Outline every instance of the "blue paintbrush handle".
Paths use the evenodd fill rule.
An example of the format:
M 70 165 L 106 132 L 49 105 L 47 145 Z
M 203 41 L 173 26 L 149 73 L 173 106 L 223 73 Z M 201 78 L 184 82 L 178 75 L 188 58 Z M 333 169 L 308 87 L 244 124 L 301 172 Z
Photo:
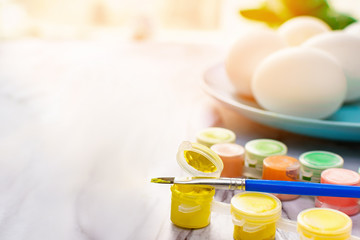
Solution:
M 325 184 L 306 182 L 283 181 L 269 180 L 245 179 L 245 191 L 254 191 L 271 193 L 286 194 L 300 195 L 321 196 L 343 197 L 360 198 L 360 186 L 350 186 L 330 184 Z

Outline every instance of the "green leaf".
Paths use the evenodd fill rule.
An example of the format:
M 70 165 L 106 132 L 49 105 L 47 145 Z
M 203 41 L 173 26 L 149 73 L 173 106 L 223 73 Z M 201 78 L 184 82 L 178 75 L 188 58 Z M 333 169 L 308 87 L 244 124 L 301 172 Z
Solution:
M 323 20 L 325 22 L 334 30 L 339 30 L 343 29 L 347 26 L 357 21 L 356 19 L 347 14 L 338 12 L 332 9 L 328 8 L 329 9 L 323 9 L 320 11 L 315 12 L 313 16 Z

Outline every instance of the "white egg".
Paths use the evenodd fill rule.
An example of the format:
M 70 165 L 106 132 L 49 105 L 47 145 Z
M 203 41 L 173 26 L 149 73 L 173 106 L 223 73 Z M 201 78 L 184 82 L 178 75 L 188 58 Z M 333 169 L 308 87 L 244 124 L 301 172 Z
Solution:
M 277 35 L 275 31 L 263 29 L 249 32 L 237 40 L 230 50 L 225 61 L 225 65 L 227 74 L 238 94 L 249 97 L 252 97 L 251 85 L 251 81 L 254 72 L 259 63 L 268 55 L 287 46 L 285 42 Z
M 339 62 L 343 69 L 347 80 L 347 92 L 345 100 L 346 102 L 350 102 L 355 100 L 360 99 L 360 38 L 346 33 L 342 31 L 335 31 L 333 32 L 317 36 L 308 40 L 308 41 L 303 44 L 304 47 L 308 47 L 317 48 L 326 52 L 333 55 Z
M 287 42 L 289 46 L 296 46 L 300 45 L 305 41 L 313 36 L 327 32 L 331 30 L 329 26 L 323 21 L 317 18 L 309 16 L 298 16 L 300 17 L 295 17 L 289 20 L 284 23 L 278 28 L 278 32 L 281 37 Z
M 278 113 L 301 117 L 319 119 L 328 117 L 333 113 L 342 105 L 346 91 L 346 80 L 342 69 L 338 62 L 331 55 L 316 49 L 308 48 L 294 47 L 281 50 L 269 56 L 260 64 L 255 73 L 252 83 L 252 88 L 255 98 L 259 104 L 265 109 Z
M 359 37 L 360 37 L 360 22 L 357 22 L 353 23 L 348 26 L 343 30 L 347 33 L 353 34 Z

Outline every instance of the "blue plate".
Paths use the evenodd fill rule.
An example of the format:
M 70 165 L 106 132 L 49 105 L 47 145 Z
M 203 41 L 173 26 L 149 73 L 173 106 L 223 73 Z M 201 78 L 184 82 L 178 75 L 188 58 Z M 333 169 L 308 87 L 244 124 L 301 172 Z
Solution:
M 220 102 L 232 108 L 241 114 L 259 123 L 287 131 L 310 136 L 334 140 L 351 141 L 360 141 L 360 102 L 344 105 L 335 113 L 329 118 L 321 120 L 297 117 L 283 114 L 276 113 L 262 109 L 255 101 L 237 96 L 234 88 L 231 84 L 226 74 L 224 64 L 219 64 L 207 70 L 204 75 L 203 84 L 206 92 Z

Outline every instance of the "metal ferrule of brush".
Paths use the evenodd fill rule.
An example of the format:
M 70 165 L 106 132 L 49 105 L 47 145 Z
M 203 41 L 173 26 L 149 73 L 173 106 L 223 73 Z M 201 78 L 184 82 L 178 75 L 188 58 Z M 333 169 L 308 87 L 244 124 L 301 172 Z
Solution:
M 245 178 L 224 178 L 225 180 L 228 179 L 230 183 L 227 187 L 227 189 L 232 190 L 245 190 Z
M 215 187 L 216 189 L 235 190 L 245 190 L 245 179 L 243 178 L 193 178 L 189 181 L 175 181 L 176 184 L 190 184 L 188 183 L 199 185 L 209 185 Z

